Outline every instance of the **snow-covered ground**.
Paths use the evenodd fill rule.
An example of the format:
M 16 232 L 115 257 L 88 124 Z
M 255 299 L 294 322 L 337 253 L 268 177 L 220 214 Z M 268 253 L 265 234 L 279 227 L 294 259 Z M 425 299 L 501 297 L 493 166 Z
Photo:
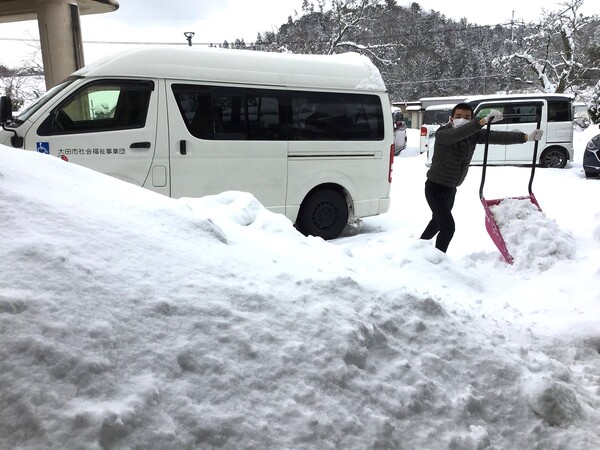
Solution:
M 268 212 L 249 194 L 231 192 L 209 198 L 173 200 L 48 156 L 0 147 L 0 449 L 465 449 L 599 449 L 600 440 L 600 180 L 585 180 L 581 165 L 583 147 L 598 127 L 576 133 L 576 160 L 565 170 L 537 170 L 533 188 L 549 226 L 545 232 L 526 231 L 516 265 L 507 266 L 485 230 L 483 209 L 478 197 L 481 167 L 472 167 L 454 205 L 457 231 L 447 255 L 438 252 L 430 242 L 417 240 L 431 214 L 424 199 L 425 155 L 418 155 L 418 130 L 409 130 L 408 147 L 395 162 L 392 207 L 388 214 L 367 219 L 331 243 L 297 234 L 286 218 Z M 529 168 L 490 167 L 487 174 L 486 199 L 526 195 Z M 557 241 L 571 243 L 567 251 L 548 251 Z

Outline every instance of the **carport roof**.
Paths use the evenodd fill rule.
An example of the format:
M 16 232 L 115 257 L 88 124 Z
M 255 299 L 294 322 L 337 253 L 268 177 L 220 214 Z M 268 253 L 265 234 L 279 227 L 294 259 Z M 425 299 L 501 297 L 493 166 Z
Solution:
M 0 23 L 7 22 L 13 22 L 37 19 L 37 0 L 0 0 Z M 114 11 L 120 6 L 116 0 L 77 0 L 80 15 L 103 13 Z

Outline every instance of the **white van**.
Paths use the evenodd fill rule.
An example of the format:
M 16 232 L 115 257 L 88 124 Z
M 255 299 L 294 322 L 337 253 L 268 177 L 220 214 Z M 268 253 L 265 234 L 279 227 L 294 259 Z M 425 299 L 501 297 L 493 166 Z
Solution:
M 423 118 L 422 125 L 420 129 L 420 154 L 427 152 L 430 139 L 434 136 L 436 130 L 442 125 L 449 122 L 449 120 L 453 107 L 457 104 L 439 104 L 437 105 L 433 105 L 426 107 L 423 113 Z
M 232 190 L 251 192 L 266 208 L 289 217 L 301 232 L 329 239 L 337 237 L 351 217 L 364 217 L 384 213 L 389 209 L 391 174 L 394 152 L 392 123 L 389 119 L 390 103 L 380 74 L 368 58 L 352 53 L 340 55 L 298 55 L 223 49 L 163 48 L 145 47 L 112 56 L 79 70 L 13 119 L 5 99 L 1 113 L 5 131 L 0 131 L 0 143 L 53 155 L 172 197 L 197 197 Z
M 491 125 L 491 130 L 508 131 L 519 131 L 525 133 L 529 133 L 536 128 L 536 114 L 541 117 L 541 128 L 544 132 L 542 139 L 539 141 L 537 162 L 541 167 L 564 168 L 568 162 L 573 160 L 574 153 L 573 144 L 573 96 L 565 94 L 516 94 L 512 95 L 480 96 L 468 98 L 464 101 L 474 108 L 474 117 L 479 119 L 484 117 L 493 109 L 500 111 L 505 115 L 518 113 L 519 117 L 507 117 L 502 121 Z M 488 164 L 530 164 L 533 158 L 534 142 L 528 142 L 520 145 L 489 145 Z M 484 145 L 479 143 L 476 148 L 471 164 L 482 164 Z M 428 148 L 428 165 L 432 161 L 435 135 L 429 139 Z

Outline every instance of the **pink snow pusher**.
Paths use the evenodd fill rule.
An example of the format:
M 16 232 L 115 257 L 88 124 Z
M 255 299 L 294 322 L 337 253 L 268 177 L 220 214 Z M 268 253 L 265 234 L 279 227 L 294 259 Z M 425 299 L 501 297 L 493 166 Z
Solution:
M 486 138 L 484 150 L 482 173 L 482 177 L 479 192 L 480 199 L 484 209 L 486 229 L 492 240 L 508 264 L 513 264 L 513 259 L 507 247 L 499 227 L 492 212 L 491 207 L 497 205 L 505 199 L 499 199 L 485 200 L 483 193 L 483 189 L 485 182 L 489 142 L 489 136 L 491 123 L 487 123 Z M 529 200 L 541 211 L 540 207 L 535 196 L 532 191 L 532 187 L 537 160 L 538 146 L 537 139 L 534 144 L 534 148 L 531 169 L 531 173 L 528 188 L 529 195 L 518 197 L 511 197 L 509 198 L 520 200 Z M 537 130 L 541 127 L 541 116 L 536 113 Z M 507 114 L 502 117 L 505 118 L 522 117 L 522 115 L 514 114 Z

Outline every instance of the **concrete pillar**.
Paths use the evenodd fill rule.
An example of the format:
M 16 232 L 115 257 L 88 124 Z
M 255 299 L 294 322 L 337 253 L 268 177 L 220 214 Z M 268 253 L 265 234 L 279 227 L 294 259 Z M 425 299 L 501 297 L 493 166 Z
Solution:
M 83 49 L 77 0 L 37 0 L 37 12 L 41 46 L 45 74 L 46 88 L 49 89 L 59 83 L 72 73 L 84 65 Z

